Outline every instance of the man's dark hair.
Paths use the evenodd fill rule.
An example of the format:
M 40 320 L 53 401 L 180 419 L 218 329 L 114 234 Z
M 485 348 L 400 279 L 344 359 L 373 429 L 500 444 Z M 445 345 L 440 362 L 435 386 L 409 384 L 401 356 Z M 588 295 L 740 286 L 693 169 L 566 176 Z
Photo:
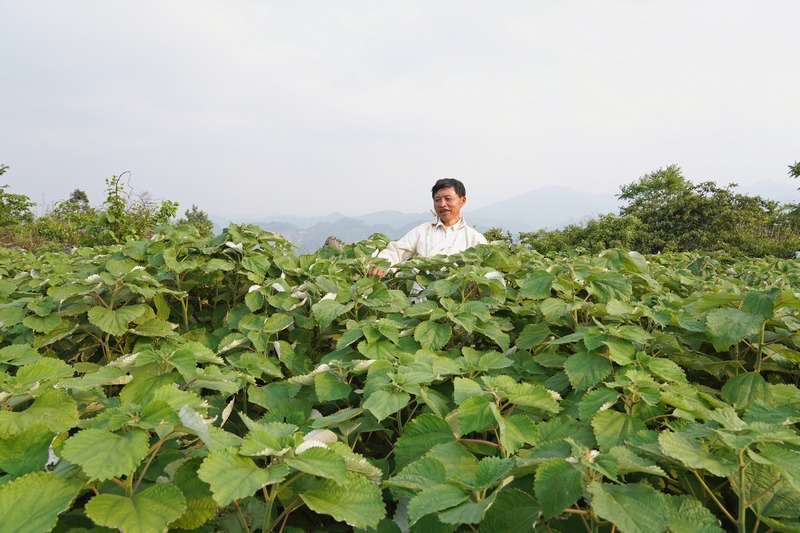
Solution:
M 460 180 L 452 178 L 444 178 L 437 180 L 432 189 L 432 196 L 436 195 L 436 192 L 442 189 L 452 187 L 455 191 L 458 196 L 462 197 L 466 196 L 466 192 L 464 184 Z

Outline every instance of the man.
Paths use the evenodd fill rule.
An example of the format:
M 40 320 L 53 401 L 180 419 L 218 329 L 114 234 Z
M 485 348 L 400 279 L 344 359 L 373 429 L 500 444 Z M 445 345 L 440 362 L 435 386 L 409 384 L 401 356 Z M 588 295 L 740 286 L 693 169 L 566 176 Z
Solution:
M 466 191 L 462 182 L 452 178 L 444 178 L 437 181 L 432 188 L 432 194 L 435 212 L 438 218 L 435 222 L 423 224 L 413 229 L 397 241 L 389 243 L 386 249 L 377 254 L 377 257 L 386 259 L 393 265 L 400 263 L 414 256 L 430 257 L 441 254 L 448 255 L 460 252 L 478 244 L 486 244 L 487 240 L 482 234 L 467 225 L 460 212 L 466 201 Z M 368 275 L 376 275 L 382 278 L 387 272 L 374 266 L 369 270 Z

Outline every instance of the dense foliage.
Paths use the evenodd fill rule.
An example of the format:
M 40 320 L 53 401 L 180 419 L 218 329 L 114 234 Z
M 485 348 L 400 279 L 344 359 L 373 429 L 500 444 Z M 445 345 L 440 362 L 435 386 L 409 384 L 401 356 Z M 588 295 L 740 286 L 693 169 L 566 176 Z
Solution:
M 10 531 L 62 531 L 99 526 L 127 531 L 199 530 L 204 531 L 527 531 L 603 531 L 642 532 L 797 531 L 800 526 L 800 391 L 798 385 L 800 354 L 800 265 L 792 260 L 738 258 L 724 254 L 666 254 L 648 257 L 614 248 L 595 255 L 547 259 L 523 246 L 483 245 L 452 257 L 414 260 L 383 280 L 364 276 L 374 250 L 386 243 L 382 237 L 297 257 L 283 238 L 251 226 L 231 226 L 220 236 L 201 239 L 193 228 L 168 228 L 148 239 L 37 257 L 20 250 L 0 249 L 0 513 Z M 414 279 L 427 288 L 419 296 L 407 297 Z
M 800 248 L 800 214 L 793 206 L 755 196 L 737 193 L 734 185 L 722 188 L 711 182 L 694 184 L 684 177 L 678 167 L 673 165 L 645 175 L 635 182 L 622 186 L 619 198 L 627 203 L 618 214 L 605 214 L 581 224 L 573 224 L 556 231 L 543 230 L 520 234 L 520 242 L 541 253 L 574 251 L 595 253 L 613 247 L 624 247 L 648 254 L 653 253 L 685 251 L 722 250 L 741 253 L 752 256 L 769 256 L 789 257 Z

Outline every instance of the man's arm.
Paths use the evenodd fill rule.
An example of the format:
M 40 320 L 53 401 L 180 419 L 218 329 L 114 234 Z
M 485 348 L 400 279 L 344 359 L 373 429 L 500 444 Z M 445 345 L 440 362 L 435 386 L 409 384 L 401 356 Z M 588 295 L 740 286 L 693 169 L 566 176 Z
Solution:
M 377 254 L 377 257 L 387 259 L 391 266 L 405 261 L 416 255 L 421 231 L 425 226 L 424 224 L 415 228 L 410 231 L 400 239 L 389 243 L 386 248 Z M 372 267 L 367 273 L 368 276 L 376 275 L 382 278 L 387 272 L 377 267 Z

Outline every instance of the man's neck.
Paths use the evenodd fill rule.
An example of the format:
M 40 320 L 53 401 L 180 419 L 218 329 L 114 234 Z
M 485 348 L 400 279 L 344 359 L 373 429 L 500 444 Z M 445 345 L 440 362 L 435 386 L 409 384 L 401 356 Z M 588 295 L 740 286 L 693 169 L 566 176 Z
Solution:
M 457 225 L 461 220 L 461 217 L 458 218 L 447 222 L 439 218 L 439 222 L 446 228 Z

